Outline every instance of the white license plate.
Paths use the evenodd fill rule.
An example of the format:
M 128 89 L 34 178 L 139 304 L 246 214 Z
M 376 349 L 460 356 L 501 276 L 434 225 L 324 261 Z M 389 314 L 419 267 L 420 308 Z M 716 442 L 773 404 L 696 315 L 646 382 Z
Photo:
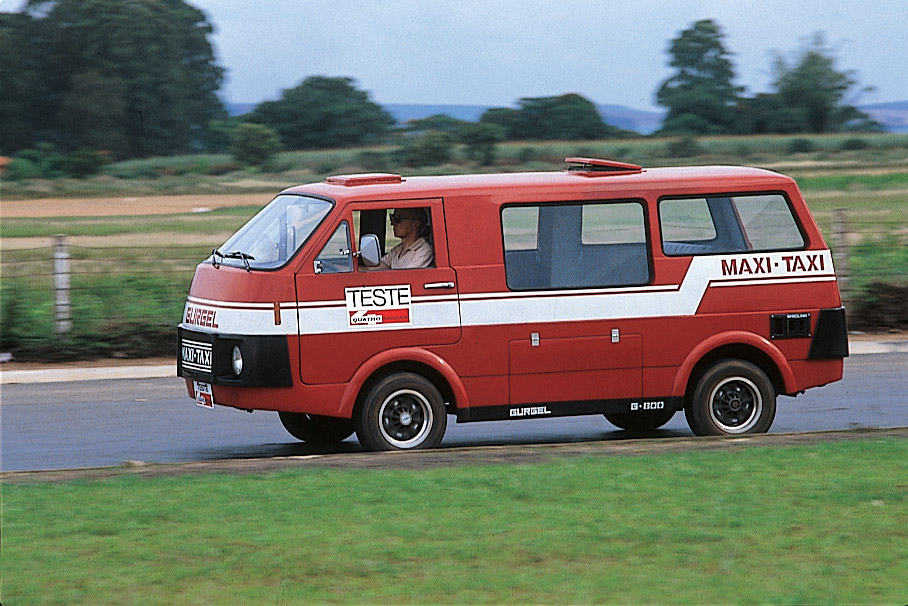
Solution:
M 214 405 L 214 401 L 211 384 L 197 381 L 194 381 L 194 391 L 196 395 L 196 402 L 198 406 L 213 409 Z

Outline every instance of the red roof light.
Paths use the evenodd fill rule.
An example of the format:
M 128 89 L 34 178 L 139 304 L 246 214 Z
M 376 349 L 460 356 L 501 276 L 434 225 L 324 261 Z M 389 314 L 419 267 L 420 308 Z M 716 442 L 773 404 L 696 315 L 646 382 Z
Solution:
M 338 185 L 350 187 L 353 186 L 386 184 L 399 184 L 403 182 L 403 178 L 399 175 L 384 173 L 367 173 L 365 174 L 341 175 L 331 176 L 326 179 L 326 183 L 334 185 Z

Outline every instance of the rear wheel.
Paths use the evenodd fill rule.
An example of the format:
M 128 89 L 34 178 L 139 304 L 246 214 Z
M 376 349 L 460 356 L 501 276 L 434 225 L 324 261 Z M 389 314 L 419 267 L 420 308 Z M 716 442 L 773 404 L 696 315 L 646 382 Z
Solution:
M 434 447 L 440 442 L 445 432 L 447 419 L 443 398 L 433 383 L 421 375 L 407 371 L 387 376 L 379 381 L 369 390 L 355 418 L 357 438 L 366 450 L 399 450 Z
M 353 420 L 325 416 L 313 415 L 303 413 L 279 412 L 279 417 L 286 430 L 296 438 L 311 444 L 332 444 L 340 442 L 354 433 Z
M 642 433 L 652 431 L 666 424 L 675 414 L 675 410 L 667 411 L 649 411 L 638 413 L 604 413 L 605 418 L 612 424 L 619 428 L 636 433 Z
M 743 360 L 725 360 L 714 365 L 703 374 L 698 381 L 689 406 L 684 410 L 691 429 L 696 435 L 735 435 L 765 433 L 773 422 L 776 409 L 776 395 L 774 387 L 765 372 L 754 364 Z

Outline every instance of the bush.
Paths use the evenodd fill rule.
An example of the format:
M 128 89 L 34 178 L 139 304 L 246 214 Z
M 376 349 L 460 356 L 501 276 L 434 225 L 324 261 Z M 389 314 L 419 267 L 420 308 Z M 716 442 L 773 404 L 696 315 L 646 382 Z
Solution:
M 392 161 L 388 154 L 378 151 L 370 151 L 366 150 L 357 154 L 356 163 L 367 171 L 386 172 L 392 170 Z
M 233 134 L 232 154 L 237 161 L 244 165 L 260 167 L 282 149 L 278 135 L 274 130 L 267 126 L 259 124 L 243 123 L 236 128 Z
M 810 139 L 802 138 L 796 138 L 791 140 L 788 146 L 788 153 L 809 153 L 815 151 L 815 145 Z
M 857 151 L 866 149 L 870 146 L 864 139 L 858 138 L 849 138 L 842 142 L 840 149 L 843 151 Z
M 433 166 L 447 163 L 451 158 L 455 142 L 453 136 L 449 133 L 437 131 L 430 131 L 414 137 L 407 142 L 402 151 L 404 164 L 409 167 Z
M 4 174 L 5 178 L 12 181 L 28 179 L 55 179 L 65 177 L 70 177 L 82 179 L 98 173 L 107 162 L 106 153 L 83 149 L 68 155 L 59 154 L 50 144 L 41 144 L 35 148 L 20 151 L 12 158 Z
M 856 302 L 855 309 L 849 321 L 853 329 L 870 332 L 901 331 L 908 329 L 908 307 L 904 303 L 908 295 L 908 285 L 882 282 L 873 282 L 869 286 L 865 295 Z
M 690 136 L 686 136 L 670 142 L 667 149 L 669 157 L 691 157 L 700 155 L 703 151 L 699 143 L 696 138 Z
M 467 158 L 483 166 L 491 165 L 494 161 L 496 149 L 496 144 L 505 138 L 505 130 L 497 124 L 483 123 L 471 123 L 462 127 L 459 134 L 461 142 L 466 145 Z

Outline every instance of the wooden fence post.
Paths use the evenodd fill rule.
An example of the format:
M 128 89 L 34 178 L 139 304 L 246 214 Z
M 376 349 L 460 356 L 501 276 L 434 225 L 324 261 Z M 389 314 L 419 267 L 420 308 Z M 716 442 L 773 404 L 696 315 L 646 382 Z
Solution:
M 70 314 L 70 268 L 68 248 L 65 235 L 59 234 L 54 237 L 54 278 L 55 300 L 55 334 L 64 335 L 70 332 L 72 325 Z
M 847 238 L 848 233 L 847 216 L 846 210 L 842 208 L 837 208 L 834 212 L 833 238 L 834 254 L 834 260 L 839 288 L 843 301 L 847 303 L 851 301 L 852 296 L 850 280 L 849 253 L 849 244 Z

